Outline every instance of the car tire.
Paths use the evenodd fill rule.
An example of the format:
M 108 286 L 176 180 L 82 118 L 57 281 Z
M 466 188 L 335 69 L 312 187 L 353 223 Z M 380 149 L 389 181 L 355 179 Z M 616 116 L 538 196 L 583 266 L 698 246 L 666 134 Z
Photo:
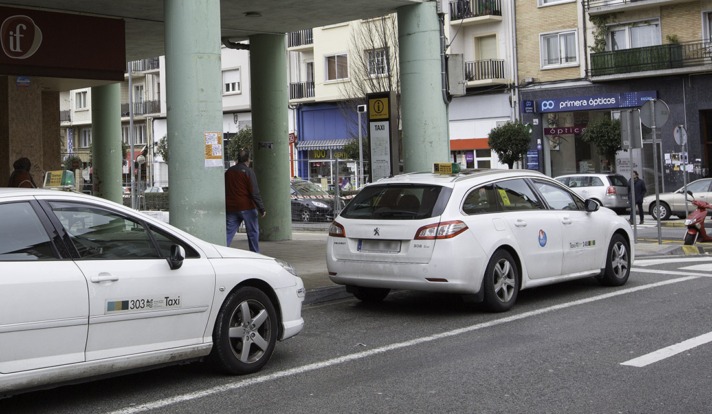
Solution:
M 278 336 L 278 326 L 277 313 L 269 297 L 259 289 L 252 287 L 243 287 L 229 295 L 218 314 L 213 333 L 213 348 L 211 354 L 212 362 L 225 372 L 235 375 L 249 374 L 259 371 L 269 360 L 273 352 Z
M 630 246 L 628 241 L 621 234 L 614 234 L 607 250 L 605 270 L 599 275 L 598 279 L 601 284 L 608 286 L 620 286 L 626 283 L 630 274 L 631 261 Z
M 670 218 L 671 214 L 670 208 L 668 204 L 664 202 L 660 201 L 658 208 L 660 211 L 660 220 L 667 220 Z M 657 214 L 654 201 L 649 208 L 649 212 L 653 219 L 657 220 Z
M 378 303 L 384 300 L 390 292 L 390 289 L 386 288 L 372 288 L 352 286 L 348 286 L 347 291 L 351 293 L 358 299 L 363 302 L 370 303 Z
M 311 219 L 311 213 L 309 209 L 308 208 L 304 208 L 300 214 L 300 218 L 302 222 L 309 222 Z
M 483 282 L 484 296 L 484 305 L 489 311 L 496 312 L 503 312 L 509 310 L 514 304 L 517 298 L 520 286 L 519 270 L 517 264 L 512 256 L 508 251 L 501 249 L 495 252 L 490 259 L 486 269 Z

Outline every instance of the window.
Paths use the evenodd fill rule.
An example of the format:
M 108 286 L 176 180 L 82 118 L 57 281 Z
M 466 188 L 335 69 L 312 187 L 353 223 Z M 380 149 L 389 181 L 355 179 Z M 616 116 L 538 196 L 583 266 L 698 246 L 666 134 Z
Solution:
M 499 202 L 505 211 L 513 211 L 528 210 L 543 209 L 543 206 L 534 193 L 524 180 L 520 179 L 513 179 L 500 182 L 496 184 L 496 194 Z
M 474 168 L 478 168 L 480 169 L 487 168 L 491 168 L 492 153 L 490 149 L 479 149 L 475 151 Z
M 558 210 L 584 210 L 585 208 L 584 203 L 579 199 L 566 190 L 550 183 L 536 180 L 534 180 L 535 186 L 551 209 Z
M 493 185 L 489 185 L 477 188 L 470 192 L 465 198 L 462 209 L 464 213 L 469 215 L 478 214 L 490 213 L 499 211 L 497 200 L 497 194 Z
M 134 145 L 146 144 L 146 124 L 135 124 L 134 127 Z M 130 140 L 131 138 L 129 134 L 130 129 L 128 125 L 124 125 L 122 128 L 122 140 L 125 145 L 130 145 Z
M 340 54 L 342 55 L 326 56 L 327 76 L 326 80 L 331 80 L 348 79 L 348 58 L 346 54 Z
M 92 138 L 91 128 L 82 128 L 80 131 L 80 148 L 88 148 L 91 146 Z
M 475 54 L 476 60 L 481 60 L 498 59 L 496 37 L 494 34 L 489 36 L 475 37 Z
M 87 109 L 87 91 L 82 91 L 80 92 L 76 92 L 75 95 L 75 110 L 80 110 Z
M 367 51 L 367 56 L 368 72 L 370 76 L 375 76 L 386 75 L 389 73 L 388 66 L 387 54 L 387 49 L 384 48 L 380 49 L 376 49 Z
M 433 217 L 441 214 L 451 193 L 451 189 L 439 186 L 421 185 L 384 185 L 380 186 L 369 186 L 357 194 L 341 213 L 343 217 L 353 219 L 363 219 L 414 220 Z
M 554 33 L 541 36 L 541 48 L 542 68 L 548 68 L 566 66 L 574 66 L 578 64 L 578 57 L 577 38 L 575 30 L 566 32 Z
M 538 6 L 545 6 L 563 3 L 568 3 L 576 1 L 574 0 L 538 0 Z
M 241 73 L 239 68 L 235 69 L 223 71 L 223 94 L 236 94 L 241 93 Z
M 633 24 L 615 26 L 608 28 L 607 49 L 611 51 L 658 45 L 661 44 L 660 35 L 659 20 L 651 20 L 649 21 L 637 22 Z
M 0 222 L 0 234 L 13 236 L 0 238 L 0 261 L 30 261 L 54 259 L 58 258 L 48 235 L 30 204 L 24 203 L 9 203 L 0 205 L 0 217 L 4 217 Z

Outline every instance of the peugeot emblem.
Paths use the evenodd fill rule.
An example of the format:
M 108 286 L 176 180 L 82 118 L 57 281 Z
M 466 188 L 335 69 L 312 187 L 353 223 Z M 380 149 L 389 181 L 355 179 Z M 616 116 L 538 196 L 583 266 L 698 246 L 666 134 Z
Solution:
M 374 228 L 374 236 L 380 236 L 379 229 L 380 228 Z

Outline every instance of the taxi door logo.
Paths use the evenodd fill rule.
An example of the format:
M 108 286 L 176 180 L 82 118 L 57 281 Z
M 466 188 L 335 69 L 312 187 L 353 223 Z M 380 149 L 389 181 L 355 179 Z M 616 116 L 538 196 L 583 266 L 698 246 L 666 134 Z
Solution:
M 0 27 L 0 41 L 4 54 L 8 57 L 14 59 L 26 59 L 32 56 L 39 48 L 42 42 L 42 33 L 40 29 L 30 17 L 22 15 L 17 15 L 6 18 Z

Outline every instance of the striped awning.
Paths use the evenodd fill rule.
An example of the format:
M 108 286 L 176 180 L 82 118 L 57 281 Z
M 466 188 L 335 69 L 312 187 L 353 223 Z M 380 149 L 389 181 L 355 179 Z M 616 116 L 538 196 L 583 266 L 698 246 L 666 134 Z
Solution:
M 353 139 L 349 138 L 345 138 L 343 139 L 333 139 L 311 140 L 299 141 L 296 146 L 298 150 L 313 150 L 336 149 L 341 149 Z

